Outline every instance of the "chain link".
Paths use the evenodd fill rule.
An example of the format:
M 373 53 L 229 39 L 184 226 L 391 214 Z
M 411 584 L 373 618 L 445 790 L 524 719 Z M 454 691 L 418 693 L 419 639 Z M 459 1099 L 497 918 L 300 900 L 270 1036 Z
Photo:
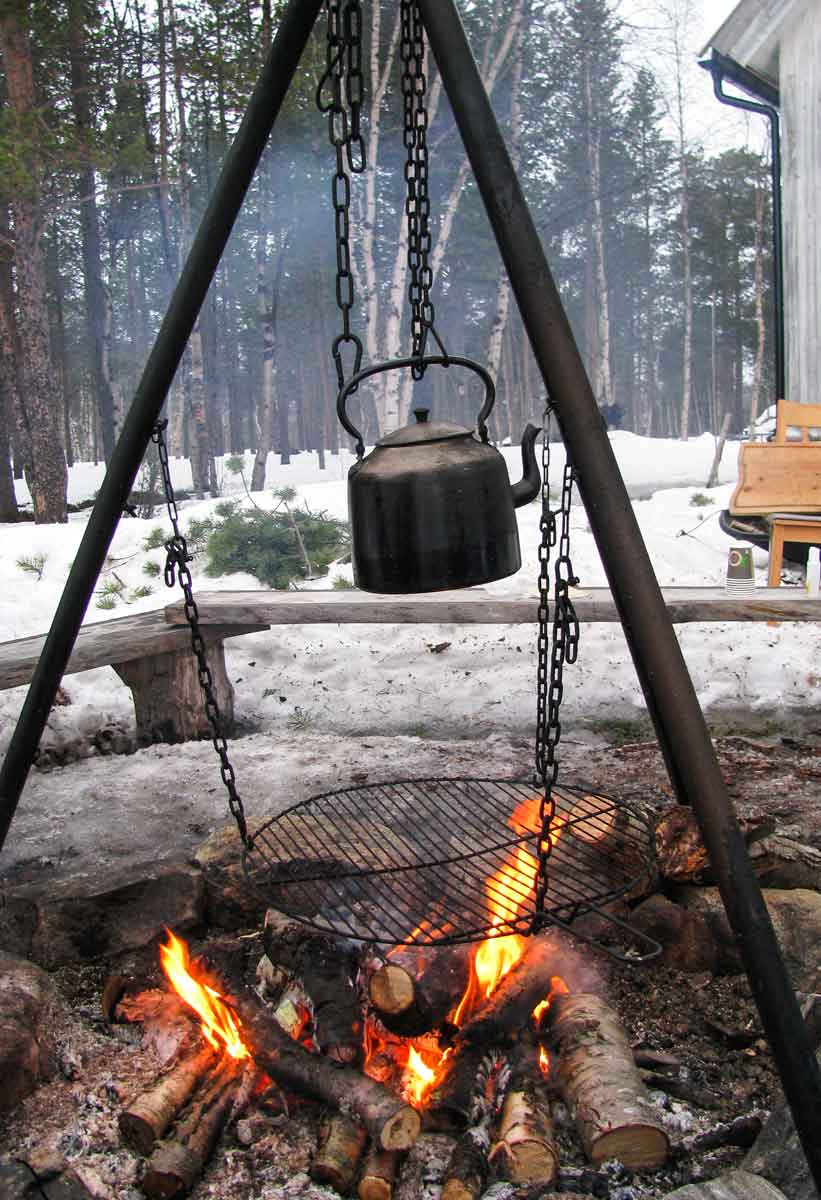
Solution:
M 327 0 L 327 37 L 326 68 L 317 88 L 316 102 L 320 112 L 328 117 L 329 140 L 335 152 L 336 168 L 331 187 L 336 247 L 336 301 L 342 317 L 342 331 L 333 342 L 332 349 L 339 390 L 344 386 L 346 375 L 342 354 L 344 345 L 353 349 L 352 375 L 359 371 L 363 354 L 362 340 L 351 331 L 351 313 L 355 300 L 354 280 L 351 261 L 350 232 L 351 174 L 363 173 L 366 165 L 365 145 L 360 122 L 363 94 L 362 49 L 362 18 L 360 0 Z M 330 98 L 325 98 L 326 88 Z
M 228 757 L 227 743 L 222 730 L 222 718 L 213 687 L 213 676 L 207 661 L 206 644 L 200 627 L 198 610 L 193 594 L 192 579 L 188 564 L 193 557 L 188 551 L 187 542 L 179 527 L 179 516 L 172 485 L 165 433 L 167 419 L 156 422 L 151 439 L 157 447 L 169 519 L 173 530 L 172 536 L 165 544 L 167 555 L 164 574 L 166 586 L 173 588 L 178 581 L 183 592 L 185 616 L 191 630 L 192 649 L 197 660 L 198 678 L 203 695 L 205 712 L 212 731 L 212 743 L 220 761 L 221 778 L 228 794 L 229 807 L 237 825 L 245 850 L 251 850 L 253 843 L 248 834 L 243 802 L 236 788 L 234 769 Z
M 579 625 L 568 589 L 579 581 L 574 574 L 570 557 L 570 516 L 574 475 L 572 464 L 567 455 L 563 474 L 562 493 L 558 514 L 552 511 L 549 489 L 551 408 L 548 400 L 543 419 L 542 464 L 542 481 L 538 586 L 539 593 L 537 664 L 537 716 L 535 753 L 536 783 L 542 790 L 539 818 L 540 829 L 537 858 L 538 862 L 535 890 L 535 927 L 544 911 L 549 883 L 549 861 L 552 850 L 551 828 L 555 817 L 555 801 L 552 790 L 558 775 L 557 749 L 561 736 L 560 708 L 563 696 L 563 671 L 565 663 L 575 663 L 578 654 Z M 557 546 L 558 550 L 554 566 L 554 610 L 551 630 L 549 611 L 550 597 L 550 551 Z M 561 523 L 557 529 L 557 515 Z
M 445 358 L 447 353 L 434 325 L 435 311 L 430 296 L 433 279 L 429 258 L 432 245 L 428 183 L 429 158 L 427 141 L 428 119 L 425 97 L 427 85 L 424 67 L 425 41 L 421 15 L 417 0 L 401 0 L 401 82 L 404 104 L 404 142 L 407 154 L 405 168 L 408 235 L 409 300 L 411 309 L 412 357 L 421 360 L 424 356 L 429 335 L 433 336 Z M 426 369 L 419 361 L 412 368 L 413 379 L 420 379 Z

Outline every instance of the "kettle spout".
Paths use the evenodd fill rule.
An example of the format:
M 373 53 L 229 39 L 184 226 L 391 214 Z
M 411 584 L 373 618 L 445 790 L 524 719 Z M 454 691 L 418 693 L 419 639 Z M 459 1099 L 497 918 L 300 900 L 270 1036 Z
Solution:
M 514 507 L 519 507 L 536 498 L 540 491 L 542 482 L 541 473 L 535 454 L 535 440 L 542 431 L 539 427 L 529 423 L 523 432 L 521 439 L 521 447 L 523 471 L 523 478 L 511 487 L 511 493 Z

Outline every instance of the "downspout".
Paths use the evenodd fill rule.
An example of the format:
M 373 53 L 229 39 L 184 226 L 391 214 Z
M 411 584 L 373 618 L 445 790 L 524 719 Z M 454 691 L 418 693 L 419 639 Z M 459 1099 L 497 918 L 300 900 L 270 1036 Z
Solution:
M 772 200 L 773 285 L 776 402 L 786 396 L 784 309 L 783 300 L 783 258 L 780 121 L 778 109 L 780 103 L 779 90 L 735 61 L 713 48 L 711 58 L 698 63 L 712 75 L 715 97 L 724 104 L 768 117 L 770 128 Z M 755 101 L 742 97 L 729 95 L 722 89 L 725 79 L 760 99 Z

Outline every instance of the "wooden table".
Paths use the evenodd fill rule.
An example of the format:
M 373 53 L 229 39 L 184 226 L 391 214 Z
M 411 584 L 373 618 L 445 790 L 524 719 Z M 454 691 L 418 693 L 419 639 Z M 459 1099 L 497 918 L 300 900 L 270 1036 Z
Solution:
M 768 587 L 773 588 L 780 586 L 781 573 L 785 541 L 794 542 L 821 547 L 821 516 L 790 513 L 771 513 L 766 517 L 770 530 Z

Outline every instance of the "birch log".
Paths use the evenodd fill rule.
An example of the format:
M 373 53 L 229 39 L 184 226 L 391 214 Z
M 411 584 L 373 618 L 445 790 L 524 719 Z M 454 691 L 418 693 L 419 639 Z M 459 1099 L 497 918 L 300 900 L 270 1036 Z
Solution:
M 248 998 L 237 1005 L 243 1025 L 243 1037 L 258 1065 L 283 1088 L 317 1099 L 352 1116 L 358 1116 L 380 1148 L 390 1150 L 406 1150 L 416 1141 L 421 1125 L 418 1113 L 378 1083 L 353 1068 L 335 1064 L 324 1056 L 310 1053 L 300 1044 L 288 1038 L 271 1015 L 257 1002 Z
M 352 1189 L 367 1136 L 363 1126 L 349 1117 L 337 1112 L 333 1114 L 326 1114 L 320 1128 L 319 1147 L 313 1159 L 309 1173 L 311 1179 L 318 1183 L 327 1184 L 333 1188 L 341 1195 L 347 1195 Z
M 370 1000 L 380 1019 L 388 1030 L 402 1037 L 414 1037 L 439 1027 L 464 994 L 470 975 L 470 964 L 475 948 L 470 944 L 438 947 L 406 947 L 396 952 L 369 977 L 368 988 Z
M 603 1000 L 591 993 L 555 996 L 549 1014 L 549 1036 L 552 1074 L 571 1112 L 589 1160 L 596 1165 L 610 1158 L 617 1158 L 632 1170 L 656 1169 L 665 1162 L 669 1152 L 669 1141 L 636 1068 L 628 1038 L 615 1013 Z
M 506 1165 L 506 1175 L 515 1183 L 533 1185 L 551 1185 L 556 1178 L 558 1161 L 548 1100 L 540 1067 L 538 1046 L 532 1038 L 525 1036 L 517 1045 L 511 1056 L 511 1074 L 499 1124 L 498 1139 L 491 1152 L 491 1158 L 501 1157 Z
M 365 1161 L 358 1187 L 358 1200 L 392 1200 L 394 1189 L 401 1163 L 402 1157 L 398 1152 L 381 1150 L 377 1147 L 371 1146 Z
M 137 1096 L 120 1114 L 118 1122 L 121 1133 L 125 1142 L 140 1154 L 150 1155 L 156 1142 L 164 1136 L 176 1115 L 208 1072 L 216 1066 L 219 1059 L 210 1046 L 194 1048 L 181 1058 L 148 1089 Z

